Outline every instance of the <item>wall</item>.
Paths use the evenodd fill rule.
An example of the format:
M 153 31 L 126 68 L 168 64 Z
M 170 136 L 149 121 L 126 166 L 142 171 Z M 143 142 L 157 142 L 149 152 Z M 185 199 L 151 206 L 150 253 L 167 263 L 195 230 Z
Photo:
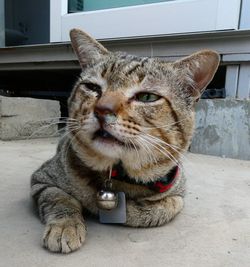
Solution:
M 241 3 L 241 16 L 239 28 L 242 29 L 249 29 L 250 27 L 250 19 L 249 12 L 250 0 L 242 0 Z
M 205 154 L 241 159 L 250 160 L 250 100 L 215 99 L 213 100 L 201 100 L 197 103 L 196 110 L 196 129 L 191 148 L 191 152 Z

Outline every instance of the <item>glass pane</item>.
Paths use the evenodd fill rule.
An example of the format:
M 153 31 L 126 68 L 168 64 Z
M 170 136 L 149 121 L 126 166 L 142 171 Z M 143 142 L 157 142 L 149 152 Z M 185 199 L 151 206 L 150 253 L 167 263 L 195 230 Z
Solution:
M 68 12 L 71 13 L 85 11 L 89 11 L 114 8 L 130 6 L 141 5 L 153 3 L 165 2 L 170 1 L 177 1 L 175 0 L 126 0 L 128 1 L 120 0 L 68 0 Z

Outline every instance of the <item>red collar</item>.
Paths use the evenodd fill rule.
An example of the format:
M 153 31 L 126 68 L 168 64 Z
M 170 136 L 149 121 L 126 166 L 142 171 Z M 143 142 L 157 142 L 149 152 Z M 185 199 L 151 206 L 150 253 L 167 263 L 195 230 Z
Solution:
M 137 183 L 135 179 L 131 179 L 125 172 L 121 165 L 121 163 L 113 168 L 111 176 L 114 179 L 120 180 L 128 183 L 133 184 L 142 185 L 147 187 L 150 189 L 155 191 L 159 193 L 163 193 L 167 191 L 172 188 L 176 181 L 178 176 L 180 175 L 180 170 L 178 166 L 176 166 L 169 171 L 165 176 L 159 178 L 157 181 L 153 182 L 146 183 L 138 182 Z

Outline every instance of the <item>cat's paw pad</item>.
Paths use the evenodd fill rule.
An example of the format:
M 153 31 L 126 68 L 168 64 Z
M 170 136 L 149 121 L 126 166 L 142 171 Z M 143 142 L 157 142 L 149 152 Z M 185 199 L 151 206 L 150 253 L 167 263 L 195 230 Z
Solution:
M 60 220 L 47 224 L 45 230 L 42 241 L 44 247 L 53 252 L 69 253 L 74 251 L 81 247 L 85 239 L 86 233 L 86 228 L 82 221 L 77 219 L 60 219 Z

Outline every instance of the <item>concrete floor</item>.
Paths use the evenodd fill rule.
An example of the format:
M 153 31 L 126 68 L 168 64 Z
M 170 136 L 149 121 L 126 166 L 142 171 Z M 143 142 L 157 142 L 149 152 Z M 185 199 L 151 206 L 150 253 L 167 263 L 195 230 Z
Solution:
M 44 227 L 33 212 L 29 195 L 29 178 L 32 171 L 55 152 L 56 139 L 7 142 L 0 142 L 0 164 L 1 168 L 0 207 L 0 267 L 12 266 L 36 267 L 45 266 L 49 267 L 88 266 L 133 266 L 204 267 L 208 266 L 215 267 L 246 267 L 250 266 L 250 162 L 193 154 L 189 154 L 185 163 L 188 179 L 188 186 L 184 210 L 174 221 L 163 227 L 151 229 L 134 229 L 120 226 L 102 225 L 92 219 L 88 221 L 88 234 L 86 243 L 80 250 L 69 255 L 61 255 L 49 253 L 40 246 L 40 240 Z

